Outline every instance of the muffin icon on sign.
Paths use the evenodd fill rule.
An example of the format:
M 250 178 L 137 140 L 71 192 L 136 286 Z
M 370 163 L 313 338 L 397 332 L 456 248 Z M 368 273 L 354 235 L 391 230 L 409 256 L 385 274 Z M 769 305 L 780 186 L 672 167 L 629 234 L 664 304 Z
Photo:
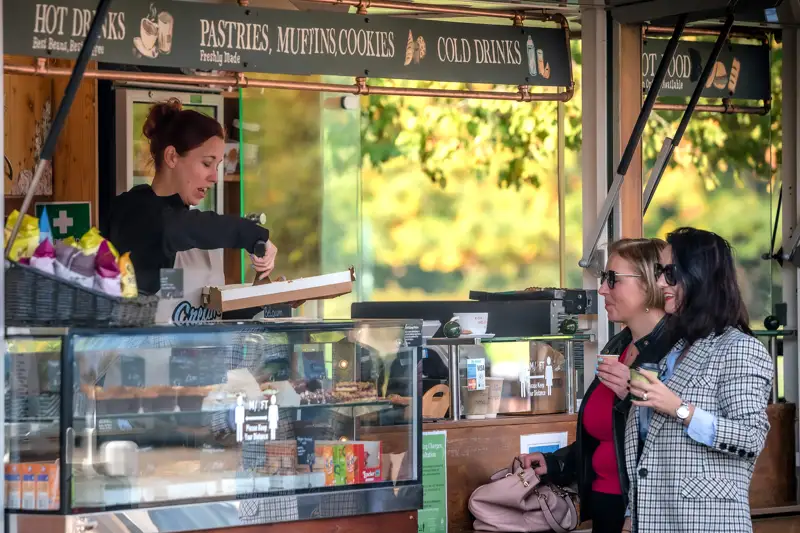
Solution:
M 426 47 L 424 38 L 419 35 L 415 41 L 411 31 L 409 29 L 404 66 L 407 66 L 412 63 L 419 64 L 426 54 Z
M 174 20 L 173 16 L 169 13 L 165 11 L 159 12 L 152 2 L 150 6 L 148 15 L 140 20 L 140 35 L 134 38 L 134 53 L 147 58 L 153 59 L 157 57 L 161 54 L 170 54 L 173 36 Z

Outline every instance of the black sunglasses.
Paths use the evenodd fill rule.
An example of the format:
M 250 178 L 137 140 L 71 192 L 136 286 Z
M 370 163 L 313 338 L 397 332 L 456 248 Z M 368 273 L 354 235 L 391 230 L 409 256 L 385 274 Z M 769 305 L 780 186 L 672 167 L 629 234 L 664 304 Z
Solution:
M 615 272 L 617 271 L 609 270 L 607 271 L 602 271 L 600 274 L 600 285 L 606 283 L 609 289 L 614 289 L 615 286 L 618 280 L 617 278 L 632 277 L 638 278 L 642 276 L 635 274 L 626 274 Z
M 663 264 L 656 264 L 654 268 L 655 279 L 657 280 L 663 275 L 666 283 L 670 286 L 675 286 L 677 283 L 676 268 L 676 264 L 661 265 Z

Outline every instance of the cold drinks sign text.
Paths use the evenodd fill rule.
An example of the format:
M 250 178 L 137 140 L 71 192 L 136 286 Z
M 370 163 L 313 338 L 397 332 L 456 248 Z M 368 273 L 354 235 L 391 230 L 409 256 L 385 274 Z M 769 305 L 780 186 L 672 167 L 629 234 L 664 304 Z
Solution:
M 301 75 L 329 75 L 515 85 L 565 87 L 571 85 L 571 64 L 566 31 L 558 27 L 522 27 L 443 22 L 377 15 L 368 16 L 314 11 L 288 11 L 241 7 L 234 3 L 214 4 L 167 0 L 113 0 L 92 57 L 103 63 Z M 96 0 L 52 0 L 44 2 L 3 2 L 5 53 L 28 56 L 75 58 L 89 29 L 96 6 Z

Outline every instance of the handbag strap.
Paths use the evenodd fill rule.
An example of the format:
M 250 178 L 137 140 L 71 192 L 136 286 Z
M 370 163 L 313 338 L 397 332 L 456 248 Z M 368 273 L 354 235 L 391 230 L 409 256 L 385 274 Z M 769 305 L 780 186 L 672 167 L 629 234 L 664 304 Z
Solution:
M 546 497 L 540 493 L 537 493 L 538 498 L 540 503 L 540 507 L 547 522 L 551 529 L 557 533 L 569 533 L 570 530 L 563 528 L 555 519 L 547 503 Z M 573 529 L 577 524 L 577 512 L 571 499 L 568 495 L 563 497 L 567 503 Z

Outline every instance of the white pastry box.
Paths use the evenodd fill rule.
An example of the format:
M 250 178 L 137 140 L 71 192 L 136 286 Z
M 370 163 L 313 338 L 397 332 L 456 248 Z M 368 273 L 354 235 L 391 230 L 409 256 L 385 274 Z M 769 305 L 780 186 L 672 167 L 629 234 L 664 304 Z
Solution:
M 256 285 L 250 284 L 227 285 L 219 287 L 206 287 L 203 291 L 203 297 L 204 303 L 208 308 L 221 313 L 225 312 L 285 303 L 337 297 L 352 292 L 355 275 L 353 268 L 345 271 L 292 280 L 278 281 Z

